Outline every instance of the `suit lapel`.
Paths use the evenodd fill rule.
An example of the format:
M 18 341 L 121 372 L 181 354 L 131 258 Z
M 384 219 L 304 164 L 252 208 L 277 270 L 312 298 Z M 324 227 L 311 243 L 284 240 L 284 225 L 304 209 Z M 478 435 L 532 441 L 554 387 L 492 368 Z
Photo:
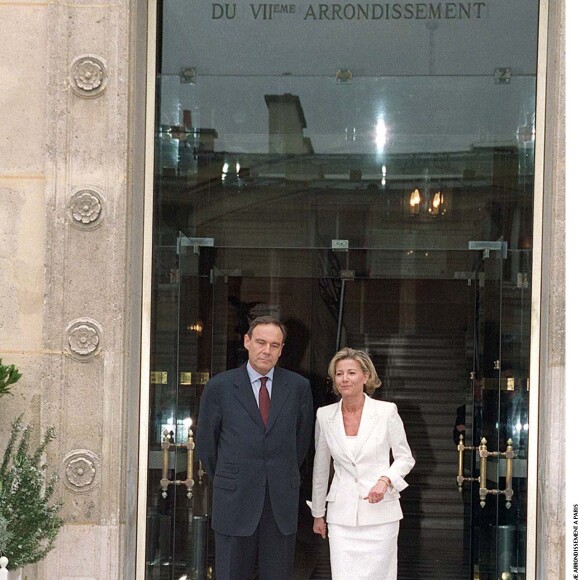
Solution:
M 365 395 L 365 402 L 362 413 L 356 444 L 354 455 L 356 459 L 374 429 L 378 419 L 378 412 L 377 414 L 374 400 Z
M 336 411 L 328 417 L 327 424 L 329 431 L 345 455 L 352 460 L 354 460 L 354 456 L 350 451 L 346 443 L 346 434 L 342 414 L 342 400 L 340 400 L 336 407 Z
M 252 388 L 245 364 L 239 368 L 237 375 L 234 379 L 234 395 L 253 420 L 261 427 L 264 428 L 264 426 Z
M 267 428 L 265 432 L 269 432 L 274 424 L 276 419 L 284 405 L 285 402 L 289 394 L 291 388 L 285 377 L 283 377 L 276 367 L 274 371 L 272 386 L 272 391 L 270 408 Z

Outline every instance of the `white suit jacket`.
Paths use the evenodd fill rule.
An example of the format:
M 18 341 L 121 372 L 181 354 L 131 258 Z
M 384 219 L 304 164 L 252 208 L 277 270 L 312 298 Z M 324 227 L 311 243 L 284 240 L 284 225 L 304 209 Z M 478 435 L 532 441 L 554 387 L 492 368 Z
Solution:
M 326 522 L 350 526 L 379 524 L 400 520 L 403 516 L 399 501 L 400 492 L 408 486 L 404 479 L 415 463 L 407 441 L 403 424 L 395 404 L 372 399 L 366 395 L 354 451 L 350 453 L 347 443 L 342 414 L 342 401 L 318 409 L 315 430 L 315 441 L 316 449 L 313 473 L 313 493 L 311 509 L 313 517 L 323 517 L 327 511 Z M 381 502 L 373 504 L 363 499 L 377 482 L 380 476 L 388 476 L 392 483 Z M 334 461 L 334 476 L 328 493 L 328 485 L 331 457 Z M 395 461 L 390 463 L 391 450 Z

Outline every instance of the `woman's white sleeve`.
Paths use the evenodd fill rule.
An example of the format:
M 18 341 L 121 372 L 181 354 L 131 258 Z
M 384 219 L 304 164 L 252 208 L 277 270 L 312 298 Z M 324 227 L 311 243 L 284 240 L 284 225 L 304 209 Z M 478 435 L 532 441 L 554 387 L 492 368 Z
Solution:
M 313 471 L 312 500 L 311 510 L 313 517 L 324 517 L 326 510 L 326 499 L 328 488 L 331 454 L 324 434 L 320 426 L 320 420 L 317 412 L 315 427 L 315 453 Z
M 394 461 L 383 475 L 385 475 L 390 479 L 393 486 L 399 492 L 405 489 L 408 485 L 404 478 L 408 474 L 415 464 L 415 460 L 408 444 L 404 427 L 402 420 L 398 413 L 396 405 L 393 405 L 393 409 L 389 417 L 388 430 L 388 438 Z

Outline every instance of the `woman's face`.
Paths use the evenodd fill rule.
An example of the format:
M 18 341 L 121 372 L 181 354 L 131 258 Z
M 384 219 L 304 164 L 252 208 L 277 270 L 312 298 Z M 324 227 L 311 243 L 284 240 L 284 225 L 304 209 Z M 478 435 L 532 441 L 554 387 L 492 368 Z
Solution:
M 358 361 L 351 359 L 344 359 L 337 362 L 335 368 L 334 382 L 337 389 L 343 398 L 358 397 L 363 393 L 365 384 L 369 378 L 369 373 L 364 371 Z

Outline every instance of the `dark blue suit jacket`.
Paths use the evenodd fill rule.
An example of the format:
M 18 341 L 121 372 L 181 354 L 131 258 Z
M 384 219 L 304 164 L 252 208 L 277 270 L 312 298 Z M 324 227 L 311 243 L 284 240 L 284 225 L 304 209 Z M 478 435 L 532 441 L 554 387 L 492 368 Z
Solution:
M 252 389 L 245 364 L 241 367 L 221 373 L 207 383 L 202 394 L 196 432 L 196 451 L 213 483 L 212 527 L 218 533 L 235 536 L 249 536 L 256 530 L 262 512 L 267 484 L 276 522 L 281 532 L 286 535 L 295 533 L 297 528 L 300 475 L 299 470 L 310 445 L 313 423 L 313 406 L 310 382 L 300 375 L 278 367 L 274 370 L 270 411 L 268 425 L 264 426 Z

